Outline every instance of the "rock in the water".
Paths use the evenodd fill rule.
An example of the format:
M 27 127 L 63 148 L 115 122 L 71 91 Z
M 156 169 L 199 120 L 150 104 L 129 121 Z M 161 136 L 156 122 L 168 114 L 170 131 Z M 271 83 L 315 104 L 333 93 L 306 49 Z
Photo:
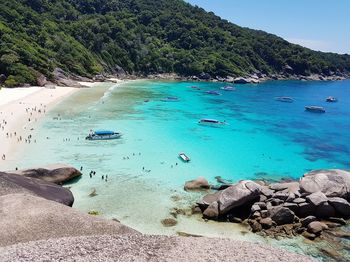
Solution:
M 307 229 L 309 233 L 315 234 L 317 235 L 321 233 L 324 229 L 328 229 L 327 225 L 323 223 L 318 221 L 314 221 L 309 224 L 308 225 Z
M 184 188 L 187 191 L 201 191 L 210 189 L 210 186 L 207 180 L 203 177 L 198 177 L 197 179 L 186 182 Z
M 176 225 L 177 223 L 177 221 L 175 219 L 171 218 L 168 218 L 161 220 L 161 224 L 162 222 L 163 226 L 167 227 L 171 227 Z
M 219 216 L 219 207 L 218 202 L 212 202 L 205 210 L 203 213 L 203 217 L 205 218 L 212 219 L 216 220 Z
M 322 204 L 326 203 L 328 200 L 328 199 L 325 194 L 324 194 L 321 192 L 316 192 L 311 194 L 306 197 L 307 201 L 317 207 L 321 205 Z
M 335 197 L 333 198 L 329 198 L 328 200 L 331 206 L 333 206 L 337 212 L 343 216 L 348 217 L 350 216 L 350 203 L 344 199 L 343 198 Z
M 345 225 L 347 224 L 345 220 L 342 218 L 330 217 L 326 219 L 332 222 L 337 223 L 341 225 Z
M 316 237 L 316 235 L 312 233 L 310 233 L 306 231 L 305 230 L 302 234 L 302 237 L 303 235 L 306 239 L 307 238 L 311 240 L 314 240 Z
M 315 221 L 318 219 L 314 216 L 309 216 L 301 220 L 301 223 L 303 227 L 307 227 L 310 223 Z
M 350 193 L 350 172 L 342 170 L 336 169 L 331 169 L 329 170 L 318 170 L 310 172 L 304 175 L 300 182 L 300 187 L 303 192 L 310 193 L 314 193 L 320 191 L 328 197 L 339 197 L 347 199 Z
M 260 194 L 260 190 L 261 186 L 252 181 L 246 180 L 238 183 L 222 191 L 222 192 L 219 198 L 219 210 L 221 215 L 228 213 L 232 209 L 237 207 L 242 206 L 258 198 Z
M 271 207 L 273 208 L 269 209 L 271 219 L 276 222 L 277 226 L 278 225 L 290 224 L 294 222 L 295 214 L 289 209 L 285 207 L 279 206 L 275 207 Z
M 70 190 L 60 186 L 53 183 L 47 182 L 43 180 L 34 178 L 30 178 L 15 174 L 0 173 L 0 196 L 3 195 L 19 193 L 25 193 L 37 196 L 69 206 L 72 206 L 74 202 L 74 197 Z
M 35 178 L 54 183 L 58 184 L 62 184 L 75 178 L 79 177 L 83 174 L 82 173 L 73 167 L 63 164 L 52 164 L 54 165 L 49 165 L 44 167 L 28 169 L 23 170 L 11 171 L 11 173 L 17 174 L 22 176 Z
M 201 200 L 197 202 L 197 204 L 203 211 L 211 204 L 218 201 L 221 194 L 221 191 L 220 191 L 213 194 L 208 194 L 204 196 Z

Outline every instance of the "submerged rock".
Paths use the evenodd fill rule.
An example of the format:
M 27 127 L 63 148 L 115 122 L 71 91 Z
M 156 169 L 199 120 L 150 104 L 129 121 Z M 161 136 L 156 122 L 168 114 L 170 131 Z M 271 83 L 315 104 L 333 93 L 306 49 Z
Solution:
M 321 222 L 317 221 L 314 221 L 309 224 L 308 225 L 307 229 L 309 233 L 316 234 L 316 235 L 320 234 L 323 230 L 328 229 L 328 226 L 325 224 Z
M 176 225 L 177 224 L 177 220 L 176 220 L 172 218 L 168 218 L 161 220 L 161 224 L 162 222 L 163 226 L 167 227 L 171 227 Z
M 203 177 L 198 177 L 197 179 L 189 181 L 185 183 L 184 190 L 189 191 L 205 191 L 211 188 L 207 180 Z

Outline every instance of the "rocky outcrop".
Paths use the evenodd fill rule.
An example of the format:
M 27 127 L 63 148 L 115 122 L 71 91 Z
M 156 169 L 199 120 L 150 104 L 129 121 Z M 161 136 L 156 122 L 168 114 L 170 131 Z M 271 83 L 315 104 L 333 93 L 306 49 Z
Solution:
M 186 182 L 184 189 L 187 191 L 201 191 L 210 189 L 210 186 L 207 180 L 203 177 L 198 177 L 197 179 Z
M 339 197 L 343 198 L 348 199 L 350 195 L 350 172 L 342 170 L 336 169 L 332 169 L 330 170 L 319 170 L 313 171 L 308 173 L 303 176 L 300 182 L 300 186 L 302 191 L 310 194 L 315 193 L 320 191 L 328 197 Z
M 263 231 L 267 235 L 275 236 L 301 234 L 310 239 L 314 239 L 320 235 L 324 230 L 328 230 L 345 224 L 345 219 L 350 218 L 350 203 L 348 199 L 350 187 L 350 173 L 343 170 L 317 170 L 304 175 L 300 181 L 276 183 L 271 184 L 261 183 L 259 184 L 252 181 L 242 181 L 227 188 L 205 196 L 198 203 L 204 218 L 221 221 L 240 222 L 249 224 L 253 232 Z M 329 225 L 329 228 L 324 226 L 324 224 Z M 321 221 L 325 223 L 320 226 Z
M 0 173 L 0 196 L 11 194 L 19 193 L 23 193 L 37 196 L 69 206 L 72 206 L 74 202 L 74 197 L 70 190 L 50 182 L 47 182 L 43 180 L 34 178 L 28 178 L 20 175 L 14 174 L 4 173 Z
M 1 231 L 0 246 L 4 246 L 13 244 L 23 242 L 62 237 L 89 235 L 137 233 L 135 231 L 114 221 L 110 221 L 86 214 L 81 213 L 74 209 L 58 203 L 35 196 L 26 194 L 7 194 L 0 197 L 0 225 Z
M 45 76 L 44 75 L 39 73 L 36 78 L 37 85 L 41 87 L 45 86 L 47 84 L 47 80 Z
M 45 181 L 54 183 L 59 184 L 63 184 L 75 178 L 79 177 L 83 174 L 82 173 L 73 167 L 68 165 L 62 164 L 52 164 L 54 165 L 49 165 L 44 167 L 28 169 L 12 171 L 9 173 L 17 174 L 22 176 L 40 179 Z
M 82 87 L 82 85 L 77 82 L 78 81 L 73 80 L 71 76 L 63 70 L 59 68 L 55 68 L 53 72 L 53 78 L 55 83 L 60 86 L 75 87 Z

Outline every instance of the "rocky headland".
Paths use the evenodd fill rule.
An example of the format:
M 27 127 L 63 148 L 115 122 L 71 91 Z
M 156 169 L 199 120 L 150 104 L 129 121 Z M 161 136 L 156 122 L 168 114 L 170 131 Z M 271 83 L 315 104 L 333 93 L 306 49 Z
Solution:
M 242 180 L 235 184 L 230 184 L 219 177 L 220 185 L 211 187 L 213 191 L 198 201 L 196 205 L 201 211 L 204 219 L 237 223 L 241 223 L 247 226 L 254 232 L 265 237 L 279 238 L 284 237 L 292 237 L 300 235 L 310 240 L 319 240 L 336 241 L 338 246 L 344 244 L 343 249 L 349 249 L 348 245 L 334 238 L 349 238 L 350 234 L 341 227 L 347 225 L 350 217 L 350 172 L 344 170 L 332 169 L 330 170 L 317 170 L 307 173 L 298 181 L 283 182 L 270 184 L 263 181 Z M 209 183 L 203 178 L 199 178 L 186 183 L 185 190 L 208 190 Z

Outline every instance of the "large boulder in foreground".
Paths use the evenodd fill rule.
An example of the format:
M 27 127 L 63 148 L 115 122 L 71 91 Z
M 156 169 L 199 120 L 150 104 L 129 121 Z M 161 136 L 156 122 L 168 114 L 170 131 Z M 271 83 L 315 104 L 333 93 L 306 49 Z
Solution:
M 45 181 L 54 183 L 58 184 L 62 184 L 69 181 L 82 175 L 82 173 L 75 168 L 71 166 L 63 164 L 54 164 L 43 167 L 13 171 L 10 172 L 16 174 L 24 176 L 41 179 Z
M 234 208 L 242 206 L 247 204 L 253 201 L 258 198 L 261 192 L 261 186 L 253 181 L 248 180 L 244 180 L 222 191 L 220 195 L 218 203 L 219 203 L 219 207 L 220 215 L 226 214 Z
M 0 246 L 4 246 L 24 242 L 46 239 L 64 237 L 88 235 L 118 234 L 131 233 L 137 232 L 114 221 L 105 220 L 97 217 L 82 213 L 74 209 L 61 204 L 31 195 L 21 194 L 9 194 L 0 197 L 0 225 L 1 231 Z
M 70 190 L 60 186 L 53 183 L 47 182 L 43 180 L 34 178 L 29 178 L 19 175 L 15 174 L 3 173 L 0 172 L 0 196 L 10 194 L 20 193 L 24 193 L 34 195 L 63 204 L 68 206 L 72 206 L 74 202 L 74 197 Z
M 320 191 L 328 197 L 339 197 L 349 199 L 350 193 L 350 172 L 342 170 L 336 169 L 330 169 L 328 170 L 316 170 L 308 173 L 303 176 L 300 181 L 300 187 L 302 192 L 310 193 L 314 193 Z
M 184 188 L 187 191 L 205 191 L 211 188 L 207 180 L 203 177 L 198 177 L 197 179 L 186 182 Z

